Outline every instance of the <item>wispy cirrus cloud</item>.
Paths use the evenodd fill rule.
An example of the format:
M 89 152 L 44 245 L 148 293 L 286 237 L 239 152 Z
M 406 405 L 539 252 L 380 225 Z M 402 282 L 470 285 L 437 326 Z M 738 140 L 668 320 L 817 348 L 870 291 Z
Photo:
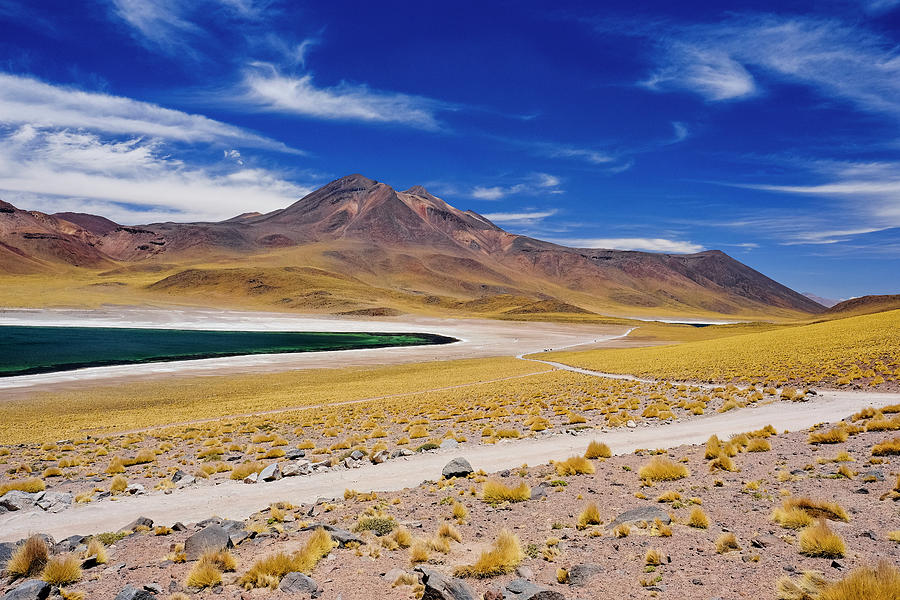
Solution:
M 497 201 L 509 196 L 524 194 L 560 194 L 564 192 L 559 188 L 561 181 L 558 177 L 547 173 L 532 173 L 516 183 L 507 185 L 474 186 L 469 195 L 473 198 L 480 200 Z
M 828 98 L 840 98 L 855 105 L 862 110 L 887 114 L 900 118 L 900 53 L 893 43 L 861 25 L 846 23 L 838 20 L 812 17 L 763 15 L 741 15 L 711 24 L 689 25 L 642 29 L 640 34 L 657 39 L 657 67 L 642 84 L 656 90 L 682 89 L 693 92 L 713 102 L 746 98 L 758 93 L 764 85 L 759 79 L 763 76 L 810 86 Z
M 495 212 L 481 214 L 486 218 L 495 223 L 500 225 L 515 226 L 532 226 L 537 224 L 545 219 L 554 215 L 558 212 L 555 208 L 548 210 L 537 210 L 514 212 Z
M 10 200 L 26 198 L 28 207 L 51 212 L 65 210 L 94 211 L 124 223 L 146 222 L 152 220 L 221 220 L 252 209 L 264 212 L 283 207 L 312 190 L 309 186 L 298 185 L 277 172 L 245 166 L 239 155 L 227 154 L 221 162 L 204 165 L 190 164 L 172 157 L 170 150 L 162 141 L 133 138 L 117 141 L 105 140 L 93 133 L 63 130 L 47 131 L 25 125 L 0 137 L 0 196 Z
M 282 113 L 329 120 L 341 120 L 404 125 L 429 130 L 439 129 L 440 125 L 437 114 L 442 111 L 457 110 L 453 105 L 425 97 L 372 89 L 368 85 L 343 82 L 335 86 L 321 87 L 315 84 L 312 74 L 307 72 L 297 75 L 283 73 L 273 64 L 255 61 L 246 69 L 241 86 L 243 90 L 237 101 L 248 107 L 262 111 Z
M 572 247 L 584 248 L 630 250 L 669 253 L 697 253 L 705 248 L 701 245 L 690 241 L 659 238 L 630 237 L 628 238 L 558 238 L 548 239 L 548 241 Z
M 238 144 L 296 154 L 303 153 L 276 140 L 197 114 L 192 114 L 121 96 L 79 90 L 70 87 L 50 84 L 32 78 L 0 73 L 0 124 L 13 125 L 29 125 L 40 128 L 77 128 L 117 135 L 143 135 L 189 143 L 205 143 Z

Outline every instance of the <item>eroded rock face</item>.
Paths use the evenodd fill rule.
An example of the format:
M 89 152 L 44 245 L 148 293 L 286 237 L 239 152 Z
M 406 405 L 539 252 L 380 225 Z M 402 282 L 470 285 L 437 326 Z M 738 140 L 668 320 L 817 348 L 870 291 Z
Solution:
M 465 477 L 474 472 L 474 470 L 469 462 L 464 457 L 457 457 L 452 460 L 443 468 L 442 472 L 443 478 Z
M 415 571 L 421 574 L 422 582 L 425 588 L 423 600 L 475 600 L 475 596 L 471 589 L 463 580 L 443 575 L 442 573 L 428 567 L 418 566 Z
M 215 550 L 217 551 L 232 548 L 233 543 L 227 530 L 220 525 L 212 524 L 186 539 L 184 549 L 187 560 L 197 560 L 207 550 Z

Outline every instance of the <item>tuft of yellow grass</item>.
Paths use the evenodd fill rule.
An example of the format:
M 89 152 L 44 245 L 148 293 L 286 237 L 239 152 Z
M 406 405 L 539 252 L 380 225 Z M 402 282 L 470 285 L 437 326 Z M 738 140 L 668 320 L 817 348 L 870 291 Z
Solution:
M 42 571 L 49 559 L 49 549 L 44 539 L 39 536 L 35 535 L 30 537 L 21 545 L 15 550 L 6 565 L 6 571 L 9 576 L 13 578 L 22 578 L 33 577 Z
M 517 536 L 507 529 L 502 529 L 490 550 L 483 552 L 474 564 L 458 567 L 455 571 L 456 577 L 467 577 L 484 578 L 511 573 L 521 562 L 525 556 Z
M 462 542 L 462 537 L 459 531 L 449 523 L 445 522 L 438 528 L 437 537 L 451 539 L 457 542 Z
M 410 547 L 410 561 L 412 564 L 416 564 L 428 561 L 430 557 L 430 551 L 428 543 L 422 540 L 415 540 Z
M 818 523 L 802 530 L 799 536 L 799 540 L 800 550 L 802 554 L 813 557 L 836 558 L 840 558 L 844 556 L 846 549 L 844 542 L 840 537 L 829 528 L 825 519 L 820 519 Z
M 717 470 L 721 470 L 730 472 L 734 472 L 738 470 L 737 466 L 727 454 L 723 453 L 709 462 L 709 468 L 710 472 L 714 472 Z
M 714 433 L 706 442 L 704 459 L 711 460 L 718 457 L 722 451 L 720 439 Z
M 654 481 L 668 481 L 681 479 L 689 476 L 690 472 L 687 467 L 683 465 L 666 458 L 657 456 L 652 458 L 649 462 L 639 468 L 638 472 L 639 478 Z
M 202 589 L 215 586 L 222 583 L 222 572 L 212 563 L 202 561 L 198 561 L 190 570 L 185 581 L 185 585 L 191 588 Z
M 120 475 L 113 476 L 110 486 L 110 491 L 118 493 L 123 492 L 127 489 L 128 485 L 128 481 L 124 476 Z
M 819 501 L 804 497 L 791 497 L 785 499 L 782 503 L 782 511 L 789 511 L 792 509 L 799 509 L 805 512 L 810 516 L 814 518 L 823 518 L 831 520 L 850 521 L 845 509 L 835 502 L 823 501 Z
M 694 507 L 691 511 L 687 523 L 688 526 L 699 529 L 708 529 L 710 522 L 708 517 L 704 511 L 699 507 Z
M 749 442 L 747 448 L 747 452 L 766 452 L 771 450 L 771 445 L 769 441 L 765 439 L 761 438 L 752 438 Z
M 21 491 L 30 493 L 34 493 L 46 490 L 46 485 L 41 479 L 35 478 L 28 478 L 27 479 L 5 482 L 7 483 L 0 484 L 0 496 L 1 496 L 10 491 Z
M 601 524 L 602 521 L 599 509 L 596 503 L 592 502 L 587 504 L 579 516 L 576 527 L 579 529 L 583 529 L 590 525 L 596 525 Z
M 609 458 L 612 456 L 612 452 L 607 444 L 595 440 L 590 442 L 585 453 L 584 457 L 588 459 Z
M 84 559 L 93 558 L 97 564 L 106 564 L 108 560 L 108 554 L 105 545 L 98 539 L 92 538 L 89 542 L 83 556 Z
M 526 483 L 522 482 L 514 487 L 508 486 L 496 479 L 488 479 L 483 485 L 481 495 L 481 500 L 489 504 L 499 504 L 505 502 L 520 502 L 529 500 L 531 495 L 531 489 Z
M 875 568 L 863 567 L 853 570 L 844 579 L 826 586 L 821 592 L 817 600 L 895 600 L 900 596 L 900 570 L 886 561 L 881 561 Z
M 556 462 L 555 467 L 557 474 L 561 476 L 583 474 L 591 474 L 595 473 L 595 467 L 588 459 L 582 456 L 572 456 L 564 461 Z
M 872 450 L 872 455 L 877 456 L 900 455 L 900 437 L 899 437 L 876 444 Z
M 847 441 L 849 434 L 844 428 L 839 426 L 828 430 L 819 432 L 820 431 L 812 432 L 809 436 L 808 443 L 816 445 L 819 444 L 827 444 L 842 443 Z
M 407 548 L 411 546 L 413 542 L 413 536 L 407 527 L 403 526 L 398 526 L 391 535 L 391 536 L 400 548 Z
M 46 582 L 57 586 L 66 585 L 78 581 L 81 577 L 81 562 L 74 554 L 65 554 L 52 557 L 47 563 L 43 570 L 41 577 Z
M 662 564 L 663 560 L 663 554 L 659 550 L 650 548 L 652 549 L 648 549 L 645 555 L 645 564 L 648 566 L 658 566 Z
M 288 573 L 294 571 L 309 575 L 320 560 L 329 554 L 336 544 L 324 529 L 318 528 L 301 549 L 290 555 L 280 552 L 266 557 L 255 562 L 251 568 L 238 580 L 239 585 L 247 589 L 268 587 L 273 589 L 277 587 L 283 577 Z
M 736 537 L 732 532 L 722 533 L 716 540 L 715 543 L 717 553 L 722 554 L 734 550 L 739 550 L 741 549 Z
M 783 507 L 774 509 L 772 517 L 780 526 L 790 529 L 801 529 L 811 525 L 814 521 L 813 517 L 808 513 L 802 509 L 794 507 L 788 508 Z
M 631 530 L 629 525 L 625 523 L 618 524 L 613 530 L 613 534 L 615 538 L 623 538 L 629 535 Z
M 461 503 L 457 501 L 453 502 L 452 514 L 453 518 L 459 523 L 462 524 L 468 516 L 468 511 L 466 507 Z

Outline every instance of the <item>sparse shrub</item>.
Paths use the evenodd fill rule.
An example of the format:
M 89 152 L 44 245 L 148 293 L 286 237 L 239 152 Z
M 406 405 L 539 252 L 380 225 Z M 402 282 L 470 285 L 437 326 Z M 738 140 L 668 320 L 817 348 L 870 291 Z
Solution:
M 749 441 L 747 448 L 747 452 L 766 452 L 771 450 L 771 445 L 768 440 L 761 438 L 754 438 Z
M 556 462 L 555 465 L 556 471 L 559 476 L 583 474 L 591 474 L 595 473 L 595 468 L 593 464 L 589 462 L 587 458 L 580 456 L 572 456 L 564 461 Z
M 875 568 L 863 567 L 851 571 L 849 575 L 840 581 L 827 585 L 816 600 L 896 600 L 900 594 L 900 570 L 886 561 L 882 561 Z
M 827 526 L 825 519 L 820 519 L 817 524 L 806 528 L 802 530 L 799 536 L 799 542 L 801 553 L 808 556 L 830 558 L 840 558 L 844 556 L 846 549 L 843 540 Z
M 877 456 L 900 455 L 900 436 L 875 445 L 872 450 L 872 455 Z
M 609 458 L 612 456 L 610 448 L 604 443 L 595 440 L 590 442 L 584 455 L 586 459 Z
M 234 480 L 242 480 L 254 473 L 257 473 L 262 470 L 263 466 L 259 463 L 252 461 L 247 461 L 233 468 L 229 477 Z
M 577 526 L 578 529 L 583 529 L 590 525 L 597 525 L 602 522 L 599 509 L 596 503 L 592 502 L 585 506 L 585 507 L 578 517 Z
M 520 502 L 530 500 L 531 490 L 527 483 L 522 482 L 514 487 L 508 486 L 496 479 L 490 479 L 484 483 L 481 495 L 481 499 L 485 502 L 491 504 L 499 504 L 503 502 Z
M 721 470 L 731 472 L 737 471 L 738 469 L 733 460 L 726 454 L 722 453 L 716 458 L 709 462 L 709 468 L 710 472 L 714 472 L 717 470 Z
M 681 479 L 689 476 L 690 472 L 686 466 L 674 462 L 666 458 L 657 456 L 652 458 L 649 462 L 639 468 L 638 472 L 639 478 L 654 481 L 668 481 Z
M 723 554 L 729 551 L 741 549 L 734 534 L 729 532 L 720 535 L 716 540 L 715 544 L 717 553 Z
M 719 439 L 716 435 L 712 435 L 706 442 L 705 452 L 705 456 L 704 456 L 706 460 L 711 460 L 719 456 L 721 452 L 721 443 Z
M 689 526 L 693 528 L 706 529 L 709 527 L 709 519 L 705 512 L 700 507 L 694 507 L 691 511 L 687 524 Z
M 396 526 L 396 522 L 393 517 L 382 515 L 376 515 L 372 516 L 364 516 L 359 518 L 356 527 L 356 531 L 371 531 L 380 536 L 390 534 Z
M 222 583 L 222 573 L 214 564 L 200 560 L 191 568 L 185 581 L 186 586 L 192 588 L 201 589 L 215 586 Z
M 645 555 L 645 564 L 648 566 L 657 566 L 661 565 L 663 561 L 663 557 L 662 553 L 658 550 L 650 548 L 652 549 L 648 549 Z
M 491 549 L 483 552 L 475 564 L 459 567 L 455 571 L 455 575 L 459 577 L 470 577 L 483 578 L 496 576 L 512 572 L 521 562 L 525 556 L 517 536 L 507 529 L 502 529 Z
M 327 532 L 320 528 L 314 531 L 312 536 L 301 549 L 291 555 L 280 552 L 258 560 L 237 582 L 246 589 L 267 587 L 275 589 L 285 575 L 293 571 L 310 574 L 318 562 L 330 553 L 335 544 Z
M 841 427 L 835 427 L 829 430 L 820 432 L 817 431 L 810 434 L 808 439 L 808 443 L 813 444 L 828 444 L 841 443 L 847 441 L 848 437 L 847 431 Z
M 678 492 L 673 490 L 665 492 L 657 497 L 657 502 L 664 503 L 673 503 L 682 499 Z
M 52 585 L 60 586 L 76 582 L 81 578 L 81 561 L 75 556 L 71 554 L 64 554 L 55 556 L 50 558 L 43 570 L 41 578 Z
M 128 486 L 128 481 L 124 476 L 120 475 L 113 476 L 110 486 L 110 491 L 116 493 L 124 492 Z
M 35 478 L 28 478 L 20 480 L 7 482 L 0 485 L 0 496 L 1 496 L 10 491 L 21 491 L 30 493 L 34 493 L 46 490 L 46 485 L 41 479 Z
M 413 542 L 413 537 L 410 531 L 404 526 L 399 526 L 394 531 L 392 535 L 393 540 L 402 548 L 407 548 L 411 546 Z
M 415 540 L 410 548 L 410 563 L 415 564 L 426 562 L 430 557 L 430 552 L 428 544 L 422 540 Z
M 93 557 L 97 564 L 106 564 L 108 560 L 108 554 L 105 545 L 100 540 L 95 537 L 90 540 L 84 553 L 83 558 L 88 559 Z
M 782 504 L 782 510 L 787 511 L 793 508 L 801 509 L 814 518 L 823 518 L 833 520 L 849 521 L 849 518 L 845 510 L 835 502 L 819 501 L 804 497 L 792 497 L 784 500 Z
M 454 501 L 452 511 L 452 515 L 454 519 L 456 519 L 458 523 L 463 523 L 468 515 L 468 511 L 464 505 L 458 501 Z
M 49 549 L 46 543 L 42 537 L 35 535 L 30 537 L 14 551 L 6 566 L 6 572 L 12 578 L 20 578 L 33 577 L 42 571 L 49 559 Z
M 630 530 L 631 530 L 629 525 L 625 523 L 618 524 L 613 530 L 613 534 L 615 538 L 622 538 L 626 537 L 630 534 Z

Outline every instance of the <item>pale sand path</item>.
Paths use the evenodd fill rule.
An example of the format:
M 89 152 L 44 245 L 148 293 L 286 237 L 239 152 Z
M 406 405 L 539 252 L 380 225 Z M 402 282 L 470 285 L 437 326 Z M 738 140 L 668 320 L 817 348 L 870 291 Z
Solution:
M 0 378 L 0 400 L 15 398 L 14 389 L 24 392 L 69 389 L 100 384 L 113 384 L 140 379 L 167 378 L 175 376 L 222 375 L 242 373 L 261 373 L 303 369 L 366 366 L 505 356 L 539 352 L 546 349 L 603 344 L 625 332 L 626 327 L 611 325 L 569 324 L 502 321 L 482 319 L 447 319 L 407 315 L 395 318 L 371 319 L 355 319 L 270 313 L 192 309 L 106 308 L 101 310 L 0 309 L 0 325 L 35 325 L 158 328 L 259 331 L 306 331 L 412 333 L 432 333 L 457 338 L 460 342 L 444 345 L 285 354 L 272 354 L 88 368 L 63 372 Z
M 425 479 L 437 480 L 445 463 L 455 456 L 465 456 L 475 468 L 491 472 L 527 463 L 533 465 L 582 453 L 591 439 L 601 439 L 617 454 L 632 452 L 636 448 L 664 448 L 703 443 L 712 434 L 724 436 L 772 425 L 779 430 L 799 430 L 821 422 L 835 422 L 862 408 L 900 402 L 900 393 L 825 391 L 808 403 L 776 403 L 709 415 L 671 424 L 615 430 L 607 433 L 593 432 L 578 436 L 558 434 L 542 438 L 506 442 L 419 455 L 355 469 L 285 479 L 275 482 L 251 485 L 229 481 L 216 485 L 201 485 L 176 491 L 168 495 L 159 493 L 75 506 L 57 515 L 41 512 L 11 513 L 0 518 L 0 541 L 14 541 L 35 532 L 49 533 L 58 539 L 71 535 L 117 530 L 139 516 L 147 516 L 162 524 L 197 522 L 214 515 L 240 520 L 276 501 L 286 501 L 296 504 L 308 504 L 321 497 L 340 497 L 345 489 L 391 491 L 416 486 Z

